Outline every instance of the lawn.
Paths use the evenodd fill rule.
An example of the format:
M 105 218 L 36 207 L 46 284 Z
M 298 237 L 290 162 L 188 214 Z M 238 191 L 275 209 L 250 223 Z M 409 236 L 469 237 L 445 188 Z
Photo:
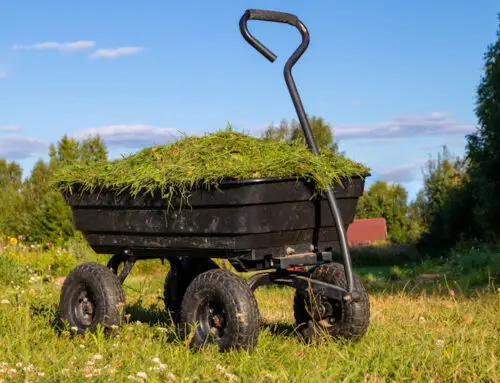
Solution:
M 493 287 L 467 296 L 452 292 L 440 282 L 432 282 L 434 287 L 421 292 L 414 288 L 410 293 L 403 288 L 382 290 L 378 287 L 370 292 L 371 308 L 371 324 L 365 337 L 358 344 L 344 344 L 332 341 L 319 344 L 304 344 L 294 333 L 292 303 L 293 289 L 275 287 L 257 289 L 256 295 L 264 321 L 257 348 L 251 353 L 239 351 L 221 354 L 213 346 L 196 353 L 180 341 L 163 311 L 162 290 L 166 267 L 159 264 L 157 271 L 133 270 L 124 285 L 127 302 L 127 324 L 108 337 L 100 333 L 73 338 L 70 331 L 59 332 L 55 327 L 60 284 L 56 278 L 45 281 L 22 274 L 11 274 L 16 280 L 8 281 L 0 294 L 0 381 L 72 381 L 120 382 L 131 381 L 158 382 L 162 381 L 239 382 L 247 381 L 262 382 L 348 381 L 359 382 L 403 381 L 426 382 L 455 381 L 500 382 L 500 291 Z

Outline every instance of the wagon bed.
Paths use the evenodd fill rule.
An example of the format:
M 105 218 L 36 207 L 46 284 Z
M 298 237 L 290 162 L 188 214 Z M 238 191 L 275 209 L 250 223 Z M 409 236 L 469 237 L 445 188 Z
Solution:
M 313 197 L 313 185 L 302 179 L 291 178 L 277 179 L 268 178 L 246 180 L 224 181 L 217 188 L 207 189 L 199 188 L 192 191 L 187 204 L 178 197 L 171 201 L 163 199 L 158 195 L 133 196 L 125 192 L 118 194 L 110 189 L 93 192 L 81 192 L 77 189 L 71 194 L 64 194 L 72 210 L 74 227 L 83 233 L 89 244 L 97 253 L 112 254 L 132 253 L 138 257 L 149 257 L 159 252 L 180 253 L 196 257 L 230 258 L 237 256 L 245 256 L 257 260 L 269 255 L 286 255 L 286 248 L 303 245 L 309 248 L 311 244 L 318 249 L 338 249 L 338 236 L 335 223 L 324 195 Z M 335 194 L 346 229 L 353 220 L 359 198 L 363 193 L 366 174 L 342 179 L 342 184 L 335 187 Z

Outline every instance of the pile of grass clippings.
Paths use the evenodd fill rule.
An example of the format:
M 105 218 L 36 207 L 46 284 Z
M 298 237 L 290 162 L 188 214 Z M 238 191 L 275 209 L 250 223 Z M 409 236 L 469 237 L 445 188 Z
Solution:
M 221 181 L 262 178 L 273 178 L 296 177 L 315 182 L 316 187 L 315 193 L 323 192 L 329 184 L 337 182 L 342 178 L 364 174 L 370 170 L 363 165 L 339 155 L 326 152 L 317 157 L 303 144 L 298 141 L 290 143 L 280 142 L 275 140 L 258 138 L 235 132 L 230 127 L 224 130 L 203 136 L 186 137 L 168 145 L 146 148 L 134 154 L 111 161 L 92 163 L 76 162 L 61 168 L 56 172 L 55 181 L 58 188 L 63 192 L 72 193 L 77 189 L 81 191 L 92 191 L 104 189 L 113 190 L 118 193 L 127 192 L 134 196 L 145 193 L 160 194 L 162 198 L 170 200 L 179 195 L 183 198 L 187 198 L 191 188 L 209 188 L 217 187 Z

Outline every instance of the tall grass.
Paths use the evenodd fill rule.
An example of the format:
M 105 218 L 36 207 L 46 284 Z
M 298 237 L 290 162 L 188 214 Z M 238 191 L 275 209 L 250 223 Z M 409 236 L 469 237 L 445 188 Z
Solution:
M 338 381 L 373 382 L 390 381 L 439 382 L 472 382 L 499 381 L 500 343 L 495 335 L 500 325 L 500 294 L 481 294 L 474 299 L 467 299 L 461 296 L 421 295 L 411 297 L 403 293 L 397 295 L 371 294 L 372 315 L 369 331 L 357 345 L 332 341 L 308 345 L 299 340 L 294 331 L 292 304 L 293 290 L 286 288 L 261 288 L 255 292 L 264 321 L 257 347 L 252 353 L 238 351 L 220 354 L 215 347 L 209 347 L 200 352 L 191 351 L 179 338 L 164 313 L 160 296 L 163 280 L 161 276 L 144 275 L 130 278 L 124 285 L 127 301 L 127 323 L 108 337 L 100 333 L 73 338 L 70 328 L 59 332 L 56 326 L 59 284 L 33 282 L 27 287 L 12 286 L 0 292 L 0 342 L 2 349 L 0 360 L 0 379 L 16 381 L 84 381 L 211 382 L 334 382 Z
M 305 344 L 296 336 L 293 315 L 293 290 L 289 288 L 259 288 L 256 293 L 263 320 L 257 349 L 250 353 L 239 351 L 221 354 L 213 346 L 196 353 L 182 342 L 164 311 L 162 298 L 164 278 L 168 269 L 158 261 L 139 263 L 124 284 L 127 303 L 127 323 L 108 337 L 102 333 L 73 336 L 71 329 L 59 327 L 57 307 L 61 285 L 59 279 L 34 276 L 29 258 L 23 265 L 15 257 L 24 249 L 22 242 L 14 241 L 0 245 L 0 381 L 40 381 L 45 382 L 72 381 L 118 382 L 122 381 L 173 382 L 248 382 L 334 382 L 338 381 L 373 382 L 391 381 L 438 382 L 499 382 L 500 343 L 497 334 L 500 327 L 500 290 L 493 276 L 499 273 L 498 252 L 488 247 L 477 247 L 457 252 L 447 261 L 427 261 L 412 268 L 402 268 L 399 278 L 391 278 L 391 268 L 373 268 L 382 274 L 371 279 L 369 269 L 358 269 L 370 294 L 371 308 L 371 324 L 365 337 L 357 344 L 329 341 L 317 344 Z M 64 251 L 74 256 L 73 262 L 78 263 L 90 260 L 107 261 L 107 257 L 94 255 L 82 242 L 74 241 Z M 440 280 L 420 282 L 418 278 L 425 273 L 441 274 Z M 41 248 L 35 263 L 47 254 L 58 253 L 55 248 Z M 48 264 L 41 268 L 49 272 Z

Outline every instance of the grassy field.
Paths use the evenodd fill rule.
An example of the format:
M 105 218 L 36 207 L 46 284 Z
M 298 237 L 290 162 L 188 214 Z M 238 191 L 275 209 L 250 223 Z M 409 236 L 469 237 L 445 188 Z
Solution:
M 372 311 L 369 331 L 358 344 L 344 344 L 332 341 L 309 345 L 300 341 L 294 332 L 292 305 L 293 290 L 286 288 L 261 288 L 255 292 L 264 321 L 257 348 L 252 353 L 236 352 L 221 354 L 212 346 L 198 353 L 190 350 L 177 336 L 163 311 L 162 288 L 166 267 L 159 264 L 156 272 L 132 271 L 124 286 L 127 302 L 128 323 L 109 337 L 99 333 L 74 338 L 69 331 L 59 332 L 55 326 L 60 285 L 56 278 L 44 281 L 12 268 L 8 278 L 4 267 L 0 303 L 0 381 L 17 381 L 78 382 L 82 381 L 111 382 L 141 381 L 146 382 L 243 382 L 247 381 L 262 382 L 330 382 L 343 381 L 364 382 L 401 381 L 424 382 L 500 382 L 500 291 L 495 286 L 463 296 L 442 282 L 429 282 L 426 289 L 414 287 L 408 291 L 408 283 L 388 285 L 383 289 L 373 281 L 373 274 L 390 275 L 381 269 L 360 270 L 369 286 Z

